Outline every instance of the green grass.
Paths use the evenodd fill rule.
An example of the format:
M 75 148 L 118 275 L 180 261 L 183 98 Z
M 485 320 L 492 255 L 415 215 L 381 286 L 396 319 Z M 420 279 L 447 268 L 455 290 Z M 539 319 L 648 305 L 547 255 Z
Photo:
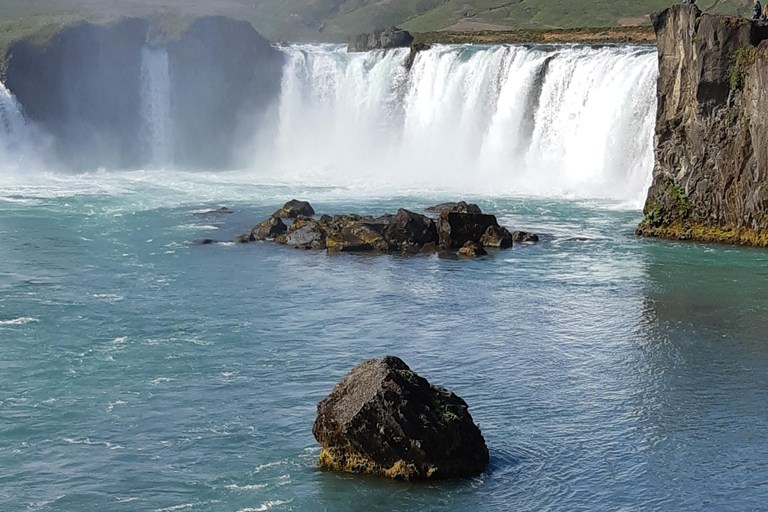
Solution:
M 416 32 L 424 32 L 451 29 L 547 29 L 593 27 L 648 24 L 648 14 L 678 2 L 676 0 L 385 0 L 61 0 L 0 0 L 0 45 L 27 35 L 69 24 L 81 19 L 97 22 L 105 22 L 124 16 L 147 16 L 172 12 L 187 16 L 218 14 L 249 21 L 263 34 L 273 40 L 344 40 L 350 35 L 394 25 Z M 752 0 L 700 0 L 699 5 L 703 10 L 715 13 L 747 16 L 751 11 Z

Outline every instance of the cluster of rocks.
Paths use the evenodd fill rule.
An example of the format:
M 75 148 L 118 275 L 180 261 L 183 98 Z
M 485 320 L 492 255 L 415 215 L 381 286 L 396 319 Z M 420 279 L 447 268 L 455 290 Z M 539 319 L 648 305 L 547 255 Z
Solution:
M 396 214 L 388 214 L 377 217 L 354 215 L 322 215 L 316 219 L 314 210 L 308 202 L 291 200 L 269 218 L 236 239 L 236 243 L 247 243 L 262 240 L 272 240 L 277 243 L 297 248 L 345 252 L 415 253 L 457 250 L 463 256 L 474 257 L 487 254 L 485 248 L 509 249 L 516 242 L 536 242 L 539 238 L 534 234 L 517 231 L 513 233 L 499 225 L 495 216 L 483 213 L 477 205 L 464 202 L 440 204 L 426 209 L 426 213 L 434 215 L 436 219 L 401 208 Z
M 378 29 L 372 32 L 360 34 L 354 37 L 349 44 L 349 51 L 354 52 L 365 52 L 377 49 L 386 49 L 408 47 L 413 43 L 414 37 L 407 31 L 395 27 L 391 27 L 386 29 Z
M 368 473 L 409 480 L 470 477 L 483 472 L 489 462 L 489 452 L 482 434 L 469 413 L 467 403 L 448 389 L 433 385 L 415 373 L 399 357 L 388 356 L 366 361 L 352 369 L 317 406 L 318 415 L 313 427 L 313 434 L 323 448 L 320 457 L 321 466 L 333 470 L 357 473 Z

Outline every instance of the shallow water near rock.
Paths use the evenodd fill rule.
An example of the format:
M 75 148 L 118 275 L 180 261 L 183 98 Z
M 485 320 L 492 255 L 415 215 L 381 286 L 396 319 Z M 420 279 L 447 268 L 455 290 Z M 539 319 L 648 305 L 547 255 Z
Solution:
M 381 197 L 361 195 L 356 190 L 255 186 L 220 179 L 218 189 L 165 183 L 141 173 L 98 177 L 89 187 L 75 178 L 3 189 L 0 200 L 0 508 L 11 510 L 167 510 L 218 511 L 281 510 L 475 510 L 479 511 L 750 510 L 764 507 L 768 477 L 768 346 L 768 255 L 766 251 L 638 239 L 632 234 L 642 214 L 613 203 L 529 198 L 453 197 L 436 193 Z M 398 355 L 422 376 L 463 396 L 492 453 L 490 468 L 477 479 L 416 485 L 322 471 L 316 466 L 320 449 L 311 435 L 316 405 L 356 363 L 387 354 Z M 506 227 L 544 234 L 542 241 L 474 260 L 390 256 L 330 255 L 264 243 L 197 246 L 184 244 L 201 238 L 232 240 L 294 197 L 310 200 L 318 213 L 382 214 L 404 207 L 417 211 L 437 202 L 461 199 L 476 202 Z M 226 205 L 234 215 L 194 215 Z

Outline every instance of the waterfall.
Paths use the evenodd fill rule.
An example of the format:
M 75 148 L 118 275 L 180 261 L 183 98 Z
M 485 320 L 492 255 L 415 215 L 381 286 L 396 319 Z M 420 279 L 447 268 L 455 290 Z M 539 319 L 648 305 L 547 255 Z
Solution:
M 488 194 L 529 194 L 608 198 L 638 203 L 643 200 L 652 173 L 657 55 L 653 47 L 479 46 L 437 45 L 418 54 L 409 73 L 405 67 L 409 54 L 408 49 L 351 54 L 338 45 L 295 45 L 284 48 L 286 59 L 276 140 L 269 169 L 286 179 L 326 185 L 360 183 L 400 190 L 444 190 Z
M 169 62 L 167 51 L 161 47 L 144 47 L 142 51 L 141 70 L 141 117 L 143 121 L 143 127 L 141 139 L 146 162 L 152 166 L 162 167 L 172 164 L 172 137 L 170 111 L 171 106 L 170 89 Z
M 1 82 L 0 85 L 0 166 L 4 167 L 13 165 L 23 154 L 25 140 L 27 133 L 25 121 L 20 108 L 15 98 Z

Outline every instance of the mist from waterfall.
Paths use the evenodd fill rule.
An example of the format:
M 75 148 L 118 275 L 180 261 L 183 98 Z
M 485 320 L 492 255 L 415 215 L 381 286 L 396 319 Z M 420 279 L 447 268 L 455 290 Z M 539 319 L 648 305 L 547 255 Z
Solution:
M 285 48 L 286 60 L 275 151 L 268 167 L 288 180 L 303 180 L 321 185 L 355 183 L 399 189 L 453 190 L 494 195 L 525 194 L 608 198 L 639 203 L 645 196 L 653 164 L 652 146 L 655 111 L 656 52 L 652 47 L 436 46 L 418 54 L 409 72 L 406 68 L 408 49 L 350 54 L 341 46 L 296 45 Z
M 417 54 L 409 69 L 409 49 L 350 54 L 341 45 L 292 45 L 281 48 L 285 61 L 278 103 L 262 115 L 258 129 L 236 150 L 247 155 L 249 164 L 238 173 L 239 179 L 252 183 L 337 187 L 383 195 L 406 193 L 467 194 L 491 196 L 532 195 L 551 197 L 604 198 L 639 207 L 644 200 L 653 167 L 653 141 L 657 55 L 653 47 L 621 46 L 508 46 L 438 45 Z M 143 47 L 139 72 L 139 122 L 136 147 L 145 168 L 184 171 L 175 160 L 177 131 L 171 109 L 173 98 L 168 53 L 163 47 Z M 43 149 L 25 140 L 28 124 L 12 94 L 3 87 L 0 91 L 0 155 L 6 169 L 21 158 L 44 153 Z

